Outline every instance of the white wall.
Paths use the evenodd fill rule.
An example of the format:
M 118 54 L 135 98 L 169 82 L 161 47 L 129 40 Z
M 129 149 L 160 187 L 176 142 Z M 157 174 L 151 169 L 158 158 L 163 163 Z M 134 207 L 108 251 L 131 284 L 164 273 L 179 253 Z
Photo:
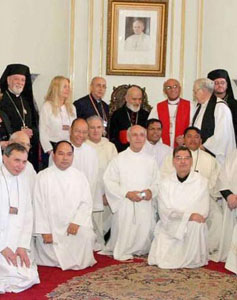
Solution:
M 228 70 L 229 74 L 232 79 L 237 79 L 237 20 L 236 16 L 237 8 L 237 0 L 209 0 L 205 1 L 204 18 L 204 29 L 205 27 L 203 38 L 203 51 L 202 72 L 202 76 L 206 76 L 208 72 L 214 69 L 220 68 Z M 235 91 L 235 95 L 237 98 L 237 91 L 235 83 L 232 82 L 232 86 Z
M 57 75 L 64 75 L 68 76 L 69 50 L 69 22 L 70 12 L 69 1 L 61 0 L 19 0 L 0 0 L 0 20 L 1 28 L 0 32 L 1 38 L 0 73 L 1 75 L 7 65 L 13 63 L 20 63 L 28 65 L 32 73 L 40 73 L 33 86 L 34 94 L 37 102 L 40 107 L 46 93 L 51 79 Z
M 237 78 L 237 68 L 235 59 L 237 44 L 237 22 L 236 18 L 237 0 L 169 0 L 168 30 L 166 64 L 166 77 L 120 76 L 106 75 L 107 22 L 107 8 L 108 0 L 75 0 L 75 18 L 73 23 L 74 33 L 70 30 L 71 14 L 73 10 L 73 0 L 0 0 L 1 44 L 0 67 L 0 74 L 4 70 L 7 64 L 19 62 L 30 66 L 31 72 L 40 74 L 33 86 L 35 98 L 40 106 L 43 101 L 51 79 L 57 75 L 69 76 L 73 79 L 74 99 L 81 97 L 87 93 L 91 78 L 98 75 L 104 76 L 107 81 L 107 90 L 105 99 L 108 103 L 113 87 L 122 84 L 134 83 L 146 88 L 148 94 L 149 102 L 153 105 L 164 98 L 162 87 L 163 83 L 167 78 L 172 77 L 179 79 L 183 86 L 183 97 L 192 100 L 192 83 L 197 77 L 206 76 L 208 71 L 220 67 L 228 70 L 232 78 Z M 74 38 L 74 48 L 72 42 Z

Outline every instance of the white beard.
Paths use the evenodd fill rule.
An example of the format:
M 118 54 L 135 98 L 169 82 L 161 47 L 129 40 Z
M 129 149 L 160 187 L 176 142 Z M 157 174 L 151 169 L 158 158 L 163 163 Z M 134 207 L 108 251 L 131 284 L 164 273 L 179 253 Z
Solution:
M 15 95 L 20 95 L 22 93 L 23 89 L 23 87 L 21 87 L 13 86 L 11 90 Z
M 133 105 L 129 103 L 126 104 L 129 109 L 133 112 L 138 112 L 140 110 L 141 106 L 139 105 L 138 107 Z

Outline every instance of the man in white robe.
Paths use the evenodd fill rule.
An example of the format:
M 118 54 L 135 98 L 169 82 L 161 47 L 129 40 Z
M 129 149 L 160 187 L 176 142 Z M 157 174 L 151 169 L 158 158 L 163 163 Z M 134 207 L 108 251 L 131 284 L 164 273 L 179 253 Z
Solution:
M 163 162 L 167 155 L 172 154 L 172 148 L 167 145 L 162 143 L 161 141 L 162 129 L 162 123 L 160 120 L 156 119 L 149 119 L 147 122 L 147 139 L 143 149 L 144 152 L 151 155 L 156 161 L 159 168 L 160 168 Z
M 152 243 L 148 258 L 148 265 L 156 265 L 161 268 L 169 269 L 180 268 L 193 268 L 202 266 L 208 263 L 207 227 L 206 220 L 209 210 L 209 198 L 208 183 L 206 178 L 202 177 L 199 173 L 191 171 L 192 159 L 191 151 L 182 145 L 174 149 L 173 158 L 173 163 L 176 171 L 162 181 L 159 186 L 158 201 L 159 214 L 160 218 L 156 226 L 154 233 L 155 237 Z
M 86 177 L 90 185 L 91 193 L 93 201 L 93 210 L 98 206 L 97 202 L 95 198 L 95 194 L 97 182 L 98 174 L 98 156 L 96 150 L 91 146 L 86 144 L 85 142 L 88 137 L 88 126 L 87 122 L 83 119 L 75 119 L 71 125 L 70 134 L 70 140 L 74 147 L 74 157 L 72 165 L 74 167 L 83 173 Z
M 150 248 L 155 222 L 155 212 L 152 203 L 152 198 L 156 197 L 158 188 L 158 169 L 155 160 L 148 155 L 142 152 L 142 148 L 145 142 L 146 136 L 146 130 L 139 125 L 135 125 L 128 130 L 127 138 L 131 146 L 121 153 L 111 161 L 106 170 L 104 176 L 105 190 L 107 199 L 113 214 L 110 240 L 108 242 L 105 249 L 101 254 L 113 254 L 113 257 L 118 260 L 125 260 L 132 259 L 134 255 L 142 255 L 147 254 Z
M 211 153 L 215 156 L 218 162 L 223 166 L 225 159 L 226 155 L 232 152 L 236 147 L 235 136 L 231 112 L 229 108 L 225 102 L 221 99 L 216 97 L 213 93 L 214 89 L 214 82 L 207 78 L 197 79 L 194 83 L 193 92 L 198 104 L 192 121 L 192 125 L 200 129 L 201 131 L 202 144 L 201 149 Z
M 56 144 L 53 155 L 54 164 L 41 172 L 37 175 L 34 196 L 34 211 L 35 215 L 34 230 L 34 235 L 36 236 L 35 245 L 35 256 L 37 264 L 42 265 L 59 267 L 63 270 L 71 269 L 76 270 L 82 269 L 94 265 L 96 262 L 93 255 L 94 237 L 91 218 L 92 208 L 92 202 L 89 185 L 85 176 L 79 171 L 72 167 L 73 155 L 73 146 L 68 142 L 62 141 Z
M 33 212 L 31 202 L 30 184 L 22 173 L 26 164 L 28 156 L 26 149 L 22 146 L 18 144 L 10 144 L 5 150 L 3 157 L 3 163 L 0 172 L 0 259 L 0 293 L 13 292 L 17 293 L 29 288 L 33 285 L 39 283 L 37 267 L 33 261 L 33 258 L 30 249 L 30 244 L 32 232 L 33 220 Z
M 219 236 L 222 229 L 222 220 L 223 222 L 222 210 L 217 201 L 220 196 L 216 191 L 216 183 L 219 173 L 220 168 L 218 163 L 216 159 L 208 153 L 200 149 L 202 143 L 200 134 L 200 130 L 196 127 L 190 126 L 185 130 L 184 135 L 184 142 L 186 147 L 191 151 L 192 155 L 193 163 L 191 169 L 192 171 L 200 173 L 203 176 L 208 180 L 208 184 L 210 196 L 210 207 L 209 214 L 207 219 L 208 233 L 208 244 L 210 259 L 215 260 L 215 256 L 218 249 L 220 240 Z M 170 154 L 165 160 L 161 168 L 161 174 L 163 177 L 168 176 L 174 172 L 175 168 L 172 162 L 173 160 Z
M 25 132 L 21 131 L 16 131 L 11 135 L 9 140 L 9 144 L 13 143 L 17 143 L 25 147 L 28 153 L 29 153 L 31 146 L 30 139 L 28 135 Z M 30 182 L 30 183 L 32 194 L 33 196 L 33 192 L 36 176 L 36 172 L 33 166 L 29 160 L 27 160 L 26 166 L 22 172 L 28 179 Z
M 231 154 L 227 156 L 224 166 L 221 170 L 217 185 L 222 195 L 226 201 L 223 201 L 224 214 L 223 223 L 223 228 L 220 234 L 220 248 L 218 257 L 218 261 L 226 261 L 225 267 L 229 270 L 237 274 L 237 182 L 236 178 L 237 170 L 237 150 L 234 150 Z
M 98 247 L 102 249 L 105 243 L 104 239 L 104 235 L 108 232 L 111 226 L 111 221 L 112 213 L 107 201 L 105 194 L 105 189 L 103 180 L 103 176 L 108 164 L 117 154 L 117 150 L 114 144 L 112 143 L 106 138 L 102 136 L 105 129 L 103 123 L 103 119 L 96 115 L 95 115 L 88 118 L 87 121 L 89 129 L 88 134 L 88 139 L 86 143 L 94 148 L 97 152 L 98 157 L 99 161 L 99 171 L 97 183 L 95 196 L 98 200 L 98 205 L 94 208 L 93 213 L 93 217 L 97 238 Z

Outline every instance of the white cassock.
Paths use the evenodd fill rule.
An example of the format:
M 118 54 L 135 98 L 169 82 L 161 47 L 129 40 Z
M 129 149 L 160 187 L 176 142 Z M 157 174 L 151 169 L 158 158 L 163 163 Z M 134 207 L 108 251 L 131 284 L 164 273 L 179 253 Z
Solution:
M 223 166 L 225 159 L 227 155 L 233 151 L 236 147 L 235 137 L 231 112 L 228 106 L 224 104 L 222 99 L 217 98 L 217 104 L 215 108 L 214 114 L 215 124 L 214 134 L 206 140 L 203 146 L 214 154 L 215 154 L 217 161 Z M 203 117 L 207 106 L 208 102 L 201 105 L 201 109 L 195 121 L 194 126 L 201 129 Z
M 86 141 L 86 143 L 96 149 L 98 157 L 99 169 L 98 177 L 95 195 L 96 199 L 100 200 L 100 206 L 97 207 L 98 211 L 93 212 L 94 225 L 96 226 L 97 242 L 98 242 L 104 245 L 104 234 L 107 233 L 111 226 L 111 221 L 112 213 L 110 208 L 108 205 L 106 206 L 103 205 L 103 197 L 105 194 L 105 189 L 103 180 L 103 176 L 106 169 L 110 161 L 118 154 L 115 145 L 106 138 L 102 137 L 100 142 L 96 143 L 89 140 Z
M 40 140 L 42 146 L 45 153 L 52 150 L 52 145 L 50 141 L 54 142 L 58 142 L 62 140 L 69 140 L 69 130 L 73 121 L 76 117 L 76 110 L 74 106 L 72 106 L 73 111 L 73 115 L 70 115 L 67 111 L 65 105 L 61 106 L 57 115 L 53 115 L 52 106 L 50 101 L 44 102 L 40 112 L 39 126 Z
M 74 157 L 72 166 L 74 167 L 83 173 L 86 177 L 89 183 L 91 191 L 91 193 L 93 201 L 93 211 L 97 211 L 101 209 L 101 202 L 100 200 L 95 198 L 96 187 L 98 178 L 98 172 L 99 166 L 98 157 L 97 153 L 95 149 L 89 145 L 88 144 L 84 143 L 79 147 L 74 146 Z
M 143 200 L 139 202 L 134 202 L 125 197 L 128 191 L 140 191 L 146 189 L 151 189 L 153 198 L 157 196 L 158 186 L 158 168 L 154 159 L 141 151 L 137 153 L 128 148 L 112 160 L 105 171 L 104 178 L 106 196 L 113 213 L 111 232 L 111 237 L 106 246 L 105 250 L 101 254 L 113 254 L 114 258 L 120 260 L 125 260 L 133 258 L 133 255 L 139 255 L 148 254 L 153 236 L 153 231 L 155 224 L 155 212 L 151 200 L 147 201 Z
M 21 173 L 21 175 L 24 175 L 27 179 L 29 182 L 32 195 L 31 199 L 33 196 L 33 192 L 36 176 L 37 173 L 36 172 L 34 169 L 33 164 L 32 166 L 31 162 L 27 161 L 26 165 L 24 169 Z M 0 168 L 2 164 L 2 159 L 0 157 Z
M 237 208 L 230 210 L 228 206 L 224 200 L 223 203 L 224 214 L 223 221 L 223 228 L 220 234 L 220 249 L 216 259 L 216 261 L 226 261 L 226 268 L 233 272 L 237 273 L 237 228 L 236 230 L 237 224 Z M 237 194 L 237 181 L 236 177 L 237 171 L 237 150 L 234 150 L 231 154 L 226 157 L 225 163 L 220 173 L 217 184 L 219 190 L 221 191 L 226 190 L 230 190 L 233 194 Z
M 0 166 L 2 163 L 2 155 L 1 144 L 0 147 Z
M 160 141 L 159 141 L 154 145 L 152 144 L 148 141 L 147 140 L 142 150 L 143 152 L 148 154 L 152 156 L 156 161 L 159 168 L 160 168 L 165 158 L 173 152 L 172 148 L 167 145 L 164 144 Z
M 151 40 L 150 36 L 142 32 L 141 34 L 134 34 L 128 37 L 125 41 L 125 50 L 130 51 L 146 51 L 151 49 Z
M 98 176 L 98 157 L 97 153 L 95 149 L 89 145 L 88 146 L 85 142 L 79 147 L 75 147 L 77 146 L 73 145 L 74 149 L 74 156 L 72 166 L 81 172 L 85 175 L 89 183 L 91 194 L 93 201 L 93 211 L 97 211 L 101 206 L 101 202 L 97 200 L 96 201 L 95 194 Z M 54 164 L 52 157 L 52 153 L 49 158 L 49 166 L 55 165 Z
M 207 224 L 188 221 L 192 213 L 198 213 L 207 218 L 209 210 L 209 200 L 208 183 L 206 179 L 196 172 L 191 172 L 186 180 L 181 183 L 178 179 L 175 172 L 162 181 L 159 186 L 158 201 L 159 213 L 160 219 L 157 224 L 154 233 L 155 237 L 152 243 L 148 258 L 148 265 L 156 265 L 161 268 L 173 269 L 174 268 L 193 268 L 202 266 L 208 264 L 207 228 Z
M 2 165 L 0 173 L 0 252 L 7 247 L 9 247 L 14 253 L 18 247 L 25 248 L 30 259 L 31 264 L 30 268 L 26 268 L 24 264 L 22 268 L 18 256 L 17 260 L 18 266 L 9 265 L 3 255 L 0 253 L 0 293 L 11 292 L 17 293 L 29 288 L 33 285 L 39 283 L 39 279 L 36 265 L 33 261 L 33 258 L 30 251 L 30 243 L 32 234 L 33 218 L 33 214 L 31 200 L 31 196 L 29 183 L 23 175 L 14 176 L 8 172 L 4 165 Z M 9 214 L 9 206 L 18 207 L 18 214 Z M 10 200 L 10 206 L 9 203 L 9 198 Z
M 72 167 L 62 171 L 54 165 L 40 172 L 37 176 L 34 194 L 34 211 L 35 215 L 34 230 L 34 235 L 36 236 L 35 245 L 35 258 L 38 265 L 55 266 L 62 268 L 63 270 L 70 269 L 76 270 L 83 269 L 96 263 L 93 255 L 94 235 L 91 218 L 92 208 L 92 201 L 88 181 L 82 173 Z M 67 228 L 71 222 L 80 226 L 76 235 L 67 234 Z M 53 244 L 44 244 L 41 234 L 52 234 L 53 238 Z
M 222 229 L 223 215 L 222 210 L 218 202 L 217 203 L 217 198 L 220 197 L 220 194 L 216 192 L 216 182 L 220 171 L 220 167 L 216 159 L 205 151 L 199 149 L 195 151 L 191 151 L 193 159 L 193 164 L 191 170 L 197 172 L 197 171 L 208 180 L 208 184 L 210 196 L 210 207 L 209 214 L 207 219 L 208 233 L 208 245 L 210 257 L 214 261 L 215 253 L 219 248 L 220 237 L 220 233 Z M 173 160 L 172 156 L 168 156 L 165 160 L 160 170 L 162 178 L 171 175 L 175 170 L 172 161 Z

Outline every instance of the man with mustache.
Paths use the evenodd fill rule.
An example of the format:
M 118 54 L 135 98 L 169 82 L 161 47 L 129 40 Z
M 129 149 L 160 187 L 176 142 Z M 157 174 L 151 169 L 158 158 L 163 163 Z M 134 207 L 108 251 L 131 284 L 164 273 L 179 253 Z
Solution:
M 148 112 L 142 108 L 142 104 L 143 94 L 141 89 L 136 86 L 131 86 L 127 91 L 125 98 L 125 104 L 120 108 L 114 112 L 111 118 L 110 129 L 110 139 L 115 145 L 119 153 L 120 152 L 126 149 L 129 145 L 127 138 L 127 129 L 132 126 L 136 125 L 140 125 L 144 127 L 146 126 L 146 122 L 148 117 Z

